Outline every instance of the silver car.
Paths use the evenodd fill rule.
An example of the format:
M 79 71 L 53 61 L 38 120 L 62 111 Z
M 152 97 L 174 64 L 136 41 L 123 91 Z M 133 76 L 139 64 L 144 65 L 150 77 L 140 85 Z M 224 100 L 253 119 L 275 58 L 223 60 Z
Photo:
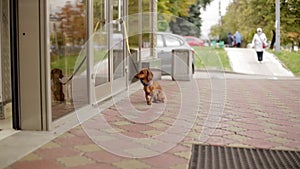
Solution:
M 192 73 L 194 73 L 194 49 L 187 43 L 183 37 L 175 34 L 162 32 L 158 32 L 157 35 L 157 55 L 161 60 L 161 70 L 163 70 L 163 74 L 169 74 L 172 70 L 172 50 L 175 49 L 186 49 L 191 51 L 193 52 L 190 52 L 192 59 Z

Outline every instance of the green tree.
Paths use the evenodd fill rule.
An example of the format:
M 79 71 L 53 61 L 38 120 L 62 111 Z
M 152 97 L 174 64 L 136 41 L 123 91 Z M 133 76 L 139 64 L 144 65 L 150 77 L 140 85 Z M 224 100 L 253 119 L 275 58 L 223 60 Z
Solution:
M 298 0 L 288 0 L 286 1 L 281 1 L 281 32 L 282 30 L 281 36 L 284 43 L 291 43 L 293 47 L 296 43 L 296 45 L 300 46 L 300 12 L 299 14 L 300 8 L 300 1 Z
M 200 17 L 200 1 L 198 0 L 196 4 L 192 4 L 189 8 L 189 15 L 187 16 L 183 16 L 179 18 L 179 17 L 174 20 L 170 22 L 170 27 L 173 33 L 178 34 L 185 36 L 189 35 L 193 36 L 200 37 L 201 18 Z
M 100 29 L 104 29 L 103 27 L 105 23 L 105 4 L 104 0 L 94 0 L 93 3 L 94 3 L 93 6 L 93 15 L 94 19 L 93 23 L 94 27 L 93 26 L 94 30 L 95 31 L 96 31 Z
M 238 31 L 243 34 L 244 45 L 251 41 L 257 27 L 261 27 L 268 38 L 268 40 L 271 40 L 273 36 L 273 32 L 275 29 L 275 0 L 238 0 L 230 4 L 227 9 L 227 13 L 225 15 L 222 19 L 221 25 L 215 25 L 211 31 L 211 35 L 214 36 L 222 34 L 229 32 L 233 32 Z M 282 44 L 295 43 L 299 44 L 300 38 L 300 0 L 280 0 L 281 10 L 281 40 Z M 219 32 L 215 30 L 221 30 L 224 32 Z M 221 27 L 220 29 L 216 29 L 215 27 Z
M 185 15 L 178 13 L 177 17 L 174 19 L 170 21 L 170 28 L 173 33 L 185 36 L 188 35 L 199 37 L 200 37 L 201 33 L 201 23 L 200 10 L 202 5 L 204 9 L 208 3 L 209 4 L 212 1 L 210 0 L 195 0 L 197 1 L 190 5 L 189 4 L 187 16 L 186 13 L 184 13 Z M 187 10 L 182 10 L 185 11 Z
M 188 16 L 189 12 L 189 6 L 196 3 L 197 0 L 188 0 L 190 1 L 182 0 L 158 0 L 158 12 L 164 14 L 171 16 Z M 171 18 L 166 18 L 169 19 L 170 22 Z
M 63 44 L 65 45 L 65 44 L 69 43 L 72 45 L 81 45 L 85 42 L 86 34 L 86 21 L 85 8 L 85 4 L 80 1 L 79 3 L 79 1 L 74 5 L 69 1 L 67 1 L 63 8 L 59 11 L 61 12 L 56 13 L 58 19 L 57 19 L 60 23 L 59 27 L 60 27 L 61 34 L 64 38 Z
M 274 2 L 269 0 L 241 0 L 233 2 L 229 5 L 227 9 L 227 13 L 222 18 L 220 26 L 224 32 L 221 33 L 224 34 L 230 32 L 234 33 L 238 30 L 243 36 L 243 44 L 245 45 L 252 40 L 252 38 L 255 32 L 257 27 L 262 27 L 268 38 L 270 39 L 272 33 L 271 30 L 272 30 L 270 26 L 274 26 L 274 16 L 270 16 L 269 12 L 267 9 L 271 10 L 271 9 L 275 10 L 270 6 L 274 6 Z M 214 35 L 221 32 L 212 32 L 213 36 Z

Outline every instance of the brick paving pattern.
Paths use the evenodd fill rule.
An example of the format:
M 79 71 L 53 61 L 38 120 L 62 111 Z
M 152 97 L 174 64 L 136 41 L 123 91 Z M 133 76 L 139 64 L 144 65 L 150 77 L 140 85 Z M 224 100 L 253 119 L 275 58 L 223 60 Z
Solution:
M 191 152 L 191 147 L 193 143 L 200 143 L 199 138 L 200 134 L 209 115 L 210 111 L 212 92 L 211 83 L 211 79 L 197 79 L 198 89 L 188 89 L 200 94 L 200 101 L 198 104 L 198 112 L 196 121 L 189 133 L 179 142 L 169 150 L 157 156 L 144 158 L 131 158 L 119 156 L 106 150 L 96 144 L 87 134 L 84 129 L 84 125 L 92 126 L 96 127 L 100 117 L 104 117 L 113 129 L 116 132 L 129 137 L 138 138 L 153 138 L 165 132 L 171 127 L 178 116 L 178 112 L 182 99 L 179 87 L 176 82 L 164 80 L 160 81 L 166 93 L 167 97 L 166 105 L 163 112 L 154 120 L 148 123 L 136 123 L 128 120 L 121 115 L 115 105 L 109 108 L 87 121 L 83 124 L 72 129 L 24 157 L 5 169 L 61 169 L 65 168 L 72 169 L 165 169 L 182 169 L 187 168 Z M 226 79 L 226 91 L 224 107 L 220 121 L 215 129 L 210 133 L 205 133 L 208 137 L 203 144 L 219 145 L 241 147 L 249 147 L 290 150 L 300 150 L 300 80 L 278 80 L 256 79 Z M 144 111 L 150 108 L 145 103 L 143 91 L 140 90 L 130 96 L 130 100 L 133 106 L 138 110 Z M 135 149 L 128 149 L 128 153 L 148 153 L 146 151 L 151 154 L 151 150 Z M 153 118 L 153 112 L 150 111 L 144 115 L 144 119 Z M 105 137 L 98 136 L 100 139 L 109 141 L 115 139 L 106 135 Z M 151 145 L 155 145 L 155 140 L 151 140 L 154 142 L 146 141 L 140 144 Z M 126 145 L 114 145 L 119 148 L 126 148 Z M 152 107 L 163 105 L 162 103 L 152 104 Z M 192 93 L 189 99 L 194 99 Z M 176 138 L 176 132 L 172 135 Z

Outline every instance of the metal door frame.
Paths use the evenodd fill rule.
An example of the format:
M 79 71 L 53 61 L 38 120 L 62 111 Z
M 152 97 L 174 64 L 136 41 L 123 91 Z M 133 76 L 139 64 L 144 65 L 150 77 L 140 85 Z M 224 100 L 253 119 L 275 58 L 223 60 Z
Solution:
M 109 49 L 107 54 L 108 56 L 108 66 L 109 70 L 108 74 L 109 78 L 109 82 L 97 86 L 93 86 L 95 91 L 91 91 L 90 98 L 92 102 L 92 104 L 96 104 L 107 98 L 116 94 L 126 89 L 128 84 L 127 81 L 127 73 L 126 68 L 128 64 L 127 61 L 127 52 L 125 42 L 123 42 L 123 55 L 125 60 L 124 61 L 124 73 L 125 73 L 124 77 L 119 78 L 114 80 L 113 71 L 113 62 L 114 64 L 113 55 L 112 44 L 113 28 L 112 24 L 111 24 L 113 20 L 113 1 L 109 0 L 105 0 L 106 5 L 105 18 L 107 27 L 108 42 L 107 44 Z M 123 11 L 122 15 L 125 15 L 127 10 L 127 0 L 123 0 Z M 94 75 L 91 75 L 92 78 L 95 78 Z M 93 56 L 91 56 L 91 60 L 93 60 Z M 91 47 L 88 49 L 92 49 Z M 92 63 L 92 61 L 89 62 Z
M 17 0 L 10 0 L 10 20 L 11 32 L 10 36 L 11 42 L 10 44 L 11 48 L 12 91 L 13 121 L 13 129 L 32 130 L 51 130 L 53 121 L 52 120 L 50 77 L 50 57 L 48 40 L 49 42 L 49 19 L 48 2 L 39 0 L 29 0 L 25 1 Z M 89 104 L 92 105 L 101 101 L 127 88 L 128 84 L 126 67 L 128 66 L 127 53 L 125 42 L 123 42 L 123 55 L 125 59 L 124 68 L 124 77 L 114 80 L 113 77 L 113 52 L 108 50 L 109 60 L 109 82 L 103 85 L 96 86 L 92 83 L 93 79 L 92 70 L 93 60 L 92 43 L 88 43 L 88 61 L 87 72 L 89 77 L 87 81 L 89 87 L 88 91 L 89 97 Z M 109 0 L 104 0 L 107 4 L 106 13 L 106 18 L 111 24 L 112 18 L 113 1 Z M 93 3 L 89 1 L 87 4 L 87 13 L 89 18 L 93 18 Z M 88 34 L 90 38 L 93 31 L 92 20 L 88 19 Z M 108 29 L 109 34 L 108 41 L 109 47 L 111 47 L 113 28 L 109 26 Z M 27 28 L 28 24 L 24 24 L 24 22 L 29 20 L 32 21 L 33 25 L 29 24 L 33 29 L 38 31 L 32 32 Z M 27 77 L 33 76 L 37 79 L 33 83 L 23 80 Z M 127 0 L 123 0 L 123 6 L 124 10 L 123 15 L 127 14 Z M 27 35 L 29 39 L 34 40 L 33 44 L 24 41 L 28 39 L 20 39 L 26 37 Z M 28 60 L 24 61 L 24 55 L 33 61 L 30 66 Z M 32 94 L 29 99 L 27 97 L 29 92 L 32 92 Z M 34 55 L 31 55 L 31 49 L 35 51 Z M 119 90 L 112 91 L 112 87 Z M 31 38 L 31 33 L 36 35 Z M 32 14 L 33 18 L 28 19 Z M 30 44 L 33 46 L 27 46 L 25 46 Z M 117 86 L 113 86 L 113 84 L 117 84 Z M 32 106 L 32 102 L 36 103 Z M 34 72 L 31 68 L 34 67 Z M 31 99 L 35 101 L 29 101 Z M 30 49 L 25 48 L 29 47 Z
M 13 128 L 18 130 L 21 129 L 20 123 L 20 119 L 19 100 L 19 96 L 18 79 L 19 75 L 18 58 L 18 53 L 17 38 L 16 40 L 17 34 L 17 8 L 18 10 L 17 0 L 11 0 L 10 3 L 10 25 L 11 29 L 10 36 L 11 56 L 11 70 L 12 90 L 12 110 L 13 124 Z
M 48 31 L 47 20 L 48 15 L 47 5 L 47 1 L 33 0 L 22 1 L 20 0 L 10 0 L 10 17 L 11 35 L 10 33 L 11 47 L 12 95 L 13 121 L 13 129 L 32 130 L 49 130 L 51 126 L 51 111 L 48 96 L 51 96 L 50 89 L 50 65 L 48 65 L 50 59 L 47 44 Z

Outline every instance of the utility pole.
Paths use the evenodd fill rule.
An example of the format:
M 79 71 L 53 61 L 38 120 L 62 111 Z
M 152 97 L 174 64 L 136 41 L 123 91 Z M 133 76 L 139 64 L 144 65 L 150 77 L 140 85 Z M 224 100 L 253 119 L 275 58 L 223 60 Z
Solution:
M 219 11 L 219 15 L 218 22 L 219 26 L 221 26 L 221 0 L 219 0 L 219 6 L 218 4 L 219 8 L 218 11 L 219 9 L 218 13 Z M 222 32 L 219 32 L 218 35 L 218 40 L 220 40 L 220 33 Z
M 221 1 L 219 0 L 219 25 L 221 25 Z
M 276 52 L 280 52 L 280 0 L 276 0 L 276 8 L 275 6 L 276 10 L 275 9 L 276 13 L 276 20 L 275 24 L 276 30 L 276 45 L 275 50 Z

